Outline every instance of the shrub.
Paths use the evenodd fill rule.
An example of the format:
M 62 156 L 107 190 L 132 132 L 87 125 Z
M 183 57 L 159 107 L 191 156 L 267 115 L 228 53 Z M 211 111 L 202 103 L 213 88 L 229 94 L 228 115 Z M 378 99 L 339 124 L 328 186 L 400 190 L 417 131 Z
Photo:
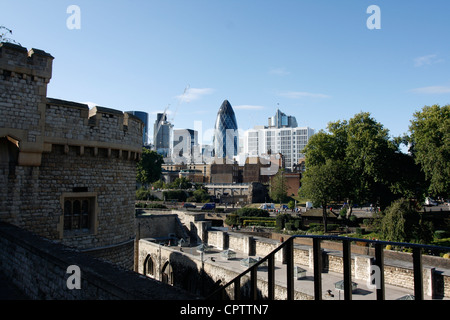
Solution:
M 145 207 L 146 208 L 162 209 L 167 209 L 167 207 L 165 205 L 157 203 L 148 203 L 150 204 L 146 204 Z
M 340 225 L 338 224 L 327 224 L 327 231 L 333 231 L 338 230 Z
M 309 231 L 312 232 L 316 232 L 323 231 L 324 227 L 323 228 L 323 224 L 317 223 L 310 223 L 309 227 Z
M 185 191 L 183 190 L 170 190 L 168 191 L 164 191 L 163 194 L 165 201 L 174 200 L 178 200 L 176 201 L 182 202 L 186 201 L 187 197 L 187 195 Z
M 252 208 L 244 207 L 245 208 L 241 208 L 236 211 L 236 214 L 240 216 L 257 217 L 268 217 L 270 216 L 269 211 L 256 208 Z
M 247 225 L 258 226 L 265 226 L 274 227 L 275 224 L 275 220 L 256 220 L 252 219 L 250 220 L 243 220 L 243 226 L 249 226 Z
M 285 227 L 287 230 L 292 231 L 296 230 L 295 225 L 293 222 L 286 222 Z
M 447 235 L 447 231 L 443 230 L 436 230 L 434 233 L 434 238 L 437 239 L 441 239 L 446 238 Z
M 294 200 L 290 200 L 288 203 L 288 208 L 292 210 L 293 209 L 295 208 L 295 201 Z
M 135 196 L 136 194 L 136 200 L 148 200 L 148 198 L 150 194 L 149 190 L 148 190 L 144 188 L 139 188 L 141 189 L 136 190 Z
M 225 222 L 226 224 L 232 226 L 230 225 L 235 225 L 239 224 L 239 218 L 237 214 L 230 214 L 226 216 Z

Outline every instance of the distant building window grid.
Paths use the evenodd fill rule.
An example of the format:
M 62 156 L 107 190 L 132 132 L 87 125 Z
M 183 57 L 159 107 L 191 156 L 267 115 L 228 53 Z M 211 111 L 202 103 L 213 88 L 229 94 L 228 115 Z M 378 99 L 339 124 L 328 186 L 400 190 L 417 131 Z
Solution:
M 291 128 L 285 129 L 269 128 L 264 128 L 252 129 L 247 132 L 247 148 L 246 152 L 250 155 L 261 155 L 270 151 L 272 153 L 281 153 L 285 160 L 285 167 L 290 169 L 304 156 L 301 152 L 305 147 L 310 137 L 314 134 L 314 130 L 310 128 Z M 261 137 L 258 141 L 253 137 Z

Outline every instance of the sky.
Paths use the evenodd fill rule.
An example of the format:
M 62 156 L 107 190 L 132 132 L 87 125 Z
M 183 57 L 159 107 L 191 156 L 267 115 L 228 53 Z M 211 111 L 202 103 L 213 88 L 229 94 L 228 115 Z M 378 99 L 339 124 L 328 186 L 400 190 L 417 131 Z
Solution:
M 446 0 L 339 0 L 135 0 L 129 1 L 83 0 L 0 0 L 0 24 L 12 30 L 11 38 L 25 47 L 41 49 L 54 56 L 52 78 L 48 86 L 47 97 L 97 105 L 124 111 L 143 111 L 149 113 L 150 137 L 157 112 L 166 111 L 175 128 L 194 128 L 200 121 L 203 133 L 213 128 L 218 110 L 226 98 L 233 106 L 240 131 L 250 129 L 257 125 L 267 125 L 268 117 L 273 116 L 278 108 L 285 113 L 296 117 L 299 126 L 308 126 L 317 130 L 325 130 L 329 122 L 349 119 L 359 112 L 368 112 L 395 136 L 407 133 L 413 114 L 426 105 L 438 104 L 442 106 L 450 103 L 450 1 Z

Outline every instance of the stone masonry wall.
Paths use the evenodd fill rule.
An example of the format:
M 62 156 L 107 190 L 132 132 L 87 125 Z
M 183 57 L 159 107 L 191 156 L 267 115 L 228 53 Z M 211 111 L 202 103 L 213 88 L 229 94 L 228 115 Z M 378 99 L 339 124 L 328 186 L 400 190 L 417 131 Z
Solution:
M 78 251 L 53 242 L 12 225 L 0 222 L 0 269 L 21 291 L 31 299 L 62 300 L 173 300 L 181 299 L 186 300 L 197 299 L 192 295 L 178 289 L 153 280 L 126 269 L 120 268 L 113 264 L 93 258 Z M 68 289 L 67 280 L 73 274 L 67 272 L 67 268 L 73 265 L 80 267 L 80 289 Z
M 7 43 L 0 43 L 0 220 L 5 221 L 34 232 L 42 236 L 98 256 L 107 257 L 110 250 L 112 260 L 124 266 L 132 267 L 133 246 L 128 244 L 135 238 L 134 224 L 135 176 L 136 163 L 142 151 L 143 122 L 129 113 L 97 106 L 91 109 L 85 104 L 49 98 L 45 95 L 51 77 L 53 56 L 41 50 L 33 49 L 29 51 L 23 47 Z M 88 226 L 82 228 L 65 228 L 64 201 L 78 198 L 87 200 L 89 208 Z

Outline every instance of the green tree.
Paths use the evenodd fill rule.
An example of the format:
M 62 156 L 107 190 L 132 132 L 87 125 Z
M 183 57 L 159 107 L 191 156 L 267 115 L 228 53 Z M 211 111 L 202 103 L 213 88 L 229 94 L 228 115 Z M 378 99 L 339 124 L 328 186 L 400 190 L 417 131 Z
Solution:
M 203 202 L 201 203 L 209 202 L 210 200 L 210 196 L 204 188 L 199 188 L 193 192 L 193 197 L 194 197 L 196 202 Z
M 136 176 L 137 181 L 143 184 L 147 184 L 155 182 L 159 180 L 161 176 L 163 160 L 163 157 L 155 151 L 147 149 L 148 148 L 143 148 L 143 150 L 141 158 L 137 165 L 136 171 L 137 177 Z
M 310 199 L 316 207 L 322 206 L 324 226 L 324 231 L 327 232 L 327 207 L 330 202 L 344 197 L 347 189 L 346 182 L 348 177 L 347 168 L 342 161 L 328 159 L 325 163 L 310 167 L 305 171 L 301 180 L 301 187 L 299 191 L 300 196 Z
M 160 179 L 156 181 L 151 183 L 153 188 L 156 189 L 164 189 L 168 188 L 167 184 L 165 182 Z
M 287 185 L 286 178 L 284 174 L 284 170 L 280 169 L 276 175 L 272 177 L 270 184 L 269 193 L 270 198 L 274 201 L 280 203 L 287 199 Z
M 331 198 L 337 195 L 330 195 L 327 200 L 346 200 L 350 203 L 348 214 L 351 215 L 351 203 L 369 203 L 377 204 L 383 208 L 399 197 L 417 193 L 420 180 L 418 173 L 418 168 L 412 165 L 411 156 L 401 153 L 399 148 L 400 144 L 399 139 L 391 139 L 388 130 L 371 117 L 369 113 L 362 112 L 357 114 L 348 121 L 339 121 L 329 123 L 327 128 L 328 132 L 322 131 L 312 137 L 304 150 L 306 158 L 306 172 L 311 169 L 318 170 L 318 167 L 323 166 L 329 161 L 337 161 L 343 169 L 338 171 L 345 174 L 339 174 L 339 179 L 333 178 L 333 183 L 340 187 L 339 195 L 341 199 Z M 322 186 L 322 190 L 328 192 L 333 188 Z M 405 164 L 413 171 L 404 172 Z
M 192 184 L 190 180 L 185 177 L 177 178 L 170 184 L 169 188 L 172 189 L 188 189 L 192 187 Z
M 385 210 L 385 214 L 381 219 L 381 234 L 384 239 L 388 241 L 404 242 L 429 243 L 432 239 L 433 236 L 431 224 L 423 221 L 421 213 L 417 211 L 411 203 L 403 198 L 396 200 Z
M 429 182 L 428 193 L 433 196 L 439 196 L 448 197 L 450 194 L 450 105 L 441 106 L 437 105 L 423 107 L 421 111 L 415 112 L 409 128 L 411 135 L 411 140 L 412 146 L 411 151 L 417 164 L 421 166 L 427 180 Z

